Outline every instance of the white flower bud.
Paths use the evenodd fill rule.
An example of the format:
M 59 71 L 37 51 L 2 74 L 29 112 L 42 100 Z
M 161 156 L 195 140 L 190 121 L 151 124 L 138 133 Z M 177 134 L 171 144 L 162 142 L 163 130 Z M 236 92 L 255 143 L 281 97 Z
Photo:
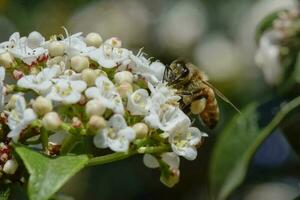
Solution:
M 92 100 L 90 100 L 86 105 L 86 109 L 85 109 L 87 116 L 98 115 L 98 116 L 102 116 L 104 113 L 106 109 L 106 108 L 101 101 L 94 99 Z
M 86 57 L 84 56 L 78 55 L 71 58 L 71 68 L 75 70 L 76 72 L 80 72 L 85 69 L 89 67 L 89 59 Z
M 37 113 L 39 115 L 43 116 L 45 114 L 52 111 L 53 108 L 51 100 L 48 99 L 44 97 L 40 96 L 39 97 L 38 96 L 34 102 L 33 101 L 32 107 L 36 114 Z
M 127 71 L 120 71 L 122 72 L 118 72 L 114 75 L 114 79 L 117 84 L 122 84 L 120 83 L 126 82 L 131 84 L 133 81 L 133 76 L 131 72 Z
M 86 82 L 88 86 L 90 86 L 94 85 L 95 81 L 98 76 L 96 72 L 94 72 L 96 71 L 91 69 L 87 68 L 89 69 L 84 69 L 82 72 L 81 76 L 82 80 Z
M 111 38 L 105 41 L 105 43 L 111 45 L 112 47 L 119 48 L 122 46 L 122 42 L 119 38 L 115 37 L 111 37 Z
M 95 115 L 91 116 L 89 120 L 87 126 L 88 124 L 88 127 L 92 130 L 96 130 L 94 131 L 101 129 L 101 128 L 105 128 L 107 124 L 106 120 L 102 117 L 100 116 Z
M 148 133 L 148 126 L 144 123 L 137 123 L 132 126 L 132 127 L 136 134 L 136 138 L 140 139 L 146 137 Z
M 18 167 L 18 164 L 16 160 L 14 159 L 10 159 L 12 160 L 9 160 L 5 163 L 3 167 L 3 171 L 7 174 L 11 174 L 11 175 L 15 173 Z
M 14 62 L 14 60 L 12 56 L 7 52 L 6 53 L 2 53 L 0 56 L 0 65 L 4 66 L 5 68 L 9 68 Z
M 191 112 L 196 115 L 201 113 L 205 108 L 206 104 L 206 100 L 207 99 L 203 98 L 192 102 L 190 108 Z
M 64 45 L 61 43 L 57 41 L 54 41 L 49 44 L 49 49 L 48 47 L 49 54 L 51 57 L 62 56 L 63 56 L 65 49 Z
M 62 122 L 59 116 L 56 112 L 50 112 L 48 113 L 43 117 L 42 122 L 43 126 L 48 130 L 54 130 L 56 129 L 60 127 L 58 126 L 60 126 Z
M 103 40 L 101 36 L 97 33 L 90 33 L 86 36 L 85 41 L 88 47 L 89 46 L 93 46 L 97 48 L 102 44 Z
M 72 120 L 72 126 L 75 128 L 80 128 L 82 125 L 82 121 L 77 117 L 73 117 Z
M 35 31 L 33 32 L 31 32 L 28 37 L 27 39 L 27 43 L 30 48 L 35 49 L 33 48 L 38 48 L 45 40 L 41 34 L 39 32 Z
M 131 84 L 126 82 L 123 82 L 122 84 L 117 87 L 117 90 L 121 97 L 124 98 L 128 96 L 129 94 L 133 93 L 133 88 Z
M 24 73 L 22 71 L 18 70 L 13 70 L 13 78 L 17 80 L 21 79 L 24 75 Z
M 94 70 L 98 77 L 99 76 L 104 76 L 108 77 L 107 73 L 105 71 L 98 69 L 96 69 Z

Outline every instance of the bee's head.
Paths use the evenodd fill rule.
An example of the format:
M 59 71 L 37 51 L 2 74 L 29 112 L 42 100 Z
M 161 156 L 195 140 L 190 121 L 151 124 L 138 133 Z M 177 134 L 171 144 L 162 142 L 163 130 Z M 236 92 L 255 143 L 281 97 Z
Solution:
M 181 60 L 174 60 L 168 67 L 168 78 L 169 82 L 172 82 L 177 83 L 187 81 L 189 76 L 189 72 L 190 72 L 188 67 L 187 67 L 185 62 Z

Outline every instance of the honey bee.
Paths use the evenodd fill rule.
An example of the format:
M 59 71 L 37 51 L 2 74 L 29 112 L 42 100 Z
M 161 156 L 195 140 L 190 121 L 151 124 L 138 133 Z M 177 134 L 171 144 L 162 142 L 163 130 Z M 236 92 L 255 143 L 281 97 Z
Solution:
M 180 106 L 184 112 L 188 113 L 192 112 L 194 114 L 199 115 L 200 118 L 207 127 L 211 129 L 215 127 L 219 120 L 220 115 L 219 106 L 216 97 L 216 95 L 228 103 L 239 112 L 239 110 L 219 91 L 208 82 L 208 78 L 206 74 L 198 69 L 197 67 L 190 63 L 186 63 L 183 61 L 174 60 L 170 65 L 166 67 L 164 74 L 164 79 L 167 83 L 167 85 L 176 89 L 177 89 L 178 94 L 182 97 L 180 101 Z

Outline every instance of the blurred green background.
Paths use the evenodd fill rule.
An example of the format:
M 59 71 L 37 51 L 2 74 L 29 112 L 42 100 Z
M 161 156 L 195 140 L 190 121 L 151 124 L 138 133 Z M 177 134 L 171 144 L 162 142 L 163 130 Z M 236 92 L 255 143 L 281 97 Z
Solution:
M 132 49 L 136 52 L 143 47 L 149 57 L 154 57 L 166 64 L 177 58 L 183 58 L 194 63 L 208 74 L 212 83 L 240 108 L 257 99 L 263 99 L 267 96 L 272 95 L 273 90 L 266 85 L 259 69 L 255 66 L 254 59 L 256 45 L 254 39 L 255 27 L 262 18 L 275 10 L 296 5 L 296 1 L 290 0 L 230 0 L 226 1 L 214 0 L 124 0 L 23 0 L 0 0 L 0 41 L 6 41 L 12 32 L 19 31 L 23 36 L 35 30 L 48 37 L 54 34 L 63 33 L 62 25 L 66 27 L 70 33 L 82 32 L 86 34 L 92 31 L 99 32 L 104 39 L 113 36 L 121 38 L 124 47 Z M 208 165 L 211 151 L 217 135 L 235 112 L 231 107 L 221 102 L 221 123 L 213 132 L 199 151 L 198 160 L 191 162 L 181 159 L 181 182 L 170 190 L 159 182 L 159 171 L 148 169 L 143 165 L 141 157 L 136 157 L 115 163 L 84 170 L 67 184 L 62 191 L 76 199 L 101 199 L 105 200 L 120 199 L 192 199 L 209 199 L 208 192 Z M 291 198 L 299 193 L 299 179 L 295 178 L 299 164 L 285 138 L 279 133 L 273 135 L 263 146 L 256 156 L 245 183 L 232 195 L 231 199 L 244 199 L 248 200 L 267 199 L 269 194 L 274 194 L 273 200 Z

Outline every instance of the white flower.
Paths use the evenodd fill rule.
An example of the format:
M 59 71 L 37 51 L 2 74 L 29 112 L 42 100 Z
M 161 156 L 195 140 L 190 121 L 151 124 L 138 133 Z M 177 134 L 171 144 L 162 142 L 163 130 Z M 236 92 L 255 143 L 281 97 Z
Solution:
M 175 90 L 168 88 L 164 83 L 160 83 L 154 88 L 149 82 L 148 86 L 151 92 L 151 99 L 149 105 L 149 115 L 145 117 L 144 121 L 154 128 L 158 128 L 166 132 L 172 132 L 175 130 L 182 129 L 186 128 L 190 126 L 191 122 L 188 116 L 177 106 L 177 102 L 179 101 L 181 97 L 176 95 Z
M 157 168 L 161 166 L 161 174 L 160 181 L 164 184 L 169 187 L 172 187 L 179 182 L 180 171 L 179 170 L 180 159 L 179 158 L 175 153 L 171 152 L 166 152 L 161 155 L 161 161 L 165 162 L 164 163 L 164 165 L 161 165 L 161 162 L 158 161 L 157 158 L 149 154 L 145 154 L 144 157 L 143 161 L 146 166 L 150 168 Z M 164 167 L 166 164 L 169 168 L 167 174 Z
M 65 79 L 73 81 L 77 80 L 81 80 L 82 74 L 80 73 L 75 72 L 74 70 L 68 69 L 64 71 L 63 71 L 61 75 L 58 77 L 61 79 Z
M 172 149 L 177 155 L 182 156 L 187 159 L 190 160 L 194 160 L 197 156 L 197 152 L 196 145 L 198 145 L 201 141 L 201 139 L 204 135 L 206 138 L 207 134 L 201 132 L 198 128 L 194 127 L 189 127 L 188 129 L 174 132 L 170 134 L 169 141 L 171 145 Z
M 60 70 L 58 66 L 52 66 L 54 67 L 46 68 L 45 68 L 40 72 L 36 75 L 30 74 L 32 75 L 27 75 L 18 80 L 17 85 L 20 87 L 24 88 L 31 89 L 39 93 L 43 94 L 47 93 L 53 84 L 52 83 L 52 78 L 56 77 Z
M 130 127 L 128 127 L 125 120 L 122 115 L 118 114 L 116 114 L 112 116 L 108 122 L 108 127 L 100 130 L 101 131 L 97 133 L 94 138 L 94 143 L 96 147 L 101 148 L 105 148 L 109 147 L 112 150 L 118 152 L 127 152 L 129 148 L 130 142 L 134 140 L 136 135 L 134 130 Z
M 283 77 L 283 67 L 281 66 L 280 59 L 280 51 L 278 41 L 280 37 L 280 33 L 274 31 L 271 31 L 264 33 L 260 39 L 259 45 L 259 49 L 257 51 L 256 55 L 255 60 L 258 66 L 262 69 L 266 82 L 270 84 L 271 85 L 275 85 L 279 84 Z
M 20 34 L 17 32 L 13 33 L 10 37 L 9 40 L 4 42 L 0 43 L 0 54 L 1 54 L 8 51 L 13 48 L 17 45 L 20 39 Z
M 143 89 L 138 89 L 128 97 L 127 109 L 129 110 L 131 115 L 147 115 L 148 113 L 148 108 L 150 99 L 147 90 Z
M 81 98 L 81 92 L 83 92 L 86 88 L 87 86 L 85 82 L 84 81 L 76 80 L 74 81 L 66 79 L 57 79 L 53 81 L 55 81 L 55 86 L 54 84 L 52 88 L 51 86 L 51 90 L 49 93 L 46 97 L 52 100 L 66 104 L 73 104 L 79 102 Z
M 75 34 L 70 36 L 63 40 L 62 43 L 64 44 L 65 48 L 65 53 L 70 57 L 72 57 L 78 55 L 85 55 L 92 50 L 96 49 L 94 48 L 96 47 L 89 46 L 84 42 L 84 38 L 80 35 L 82 35 L 82 33 L 77 33 Z
M 152 62 L 144 57 L 142 53 L 139 53 L 137 56 L 132 54 L 129 55 L 131 62 L 129 66 L 128 67 L 133 73 L 142 75 L 146 80 L 155 85 L 161 80 L 162 82 L 165 69 L 165 65 L 158 61 Z
M 124 114 L 124 108 L 122 102 L 122 100 L 113 83 L 105 76 L 101 76 L 96 79 L 95 83 L 97 87 L 92 87 L 88 88 L 85 92 L 85 95 L 89 98 L 98 99 L 102 102 L 104 106 L 111 109 L 116 113 L 120 114 Z
M 33 110 L 29 108 L 26 109 L 26 103 L 24 97 L 20 95 L 17 95 L 16 98 L 15 104 L 15 108 L 11 111 L 9 112 L 8 121 L 8 125 L 11 131 L 9 132 L 8 137 L 12 138 L 16 142 L 19 138 L 21 131 L 26 128 L 29 124 L 37 118 L 37 117 Z
M 115 48 L 108 44 L 105 43 L 96 49 L 91 51 L 87 54 L 89 58 L 95 61 L 101 66 L 105 68 L 113 68 L 121 64 L 127 60 L 129 59 L 129 55 L 131 52 L 126 49 L 122 48 Z
M 168 133 L 172 133 L 172 132 L 184 129 L 190 126 L 191 122 L 188 116 L 181 110 L 177 107 L 167 104 L 163 104 L 156 106 L 156 104 L 153 104 L 150 108 L 150 114 L 144 118 L 145 122 L 149 125 L 154 128 L 158 128 Z
M 1 45 L 2 46 L 4 45 L 7 51 L 11 53 L 14 57 L 21 59 L 26 64 L 30 65 L 35 62 L 41 57 L 48 54 L 48 50 L 40 46 L 44 43 L 44 39 L 38 32 L 34 32 L 29 35 L 30 36 L 29 38 L 25 37 L 20 38 L 20 34 L 19 33 L 15 33 L 10 37 L 9 41 Z
M 159 82 L 155 87 L 150 83 L 148 83 L 148 88 L 150 89 L 151 93 L 151 99 L 152 103 L 159 104 L 167 103 L 174 104 L 175 104 L 182 98 L 176 94 L 176 90 L 171 88 L 166 85 L 166 83 Z
M 163 161 L 173 169 L 177 169 L 178 171 L 180 163 L 180 159 L 175 153 L 171 152 L 166 152 L 161 155 L 162 162 Z M 146 167 L 151 168 L 158 168 L 160 166 L 158 161 L 157 158 L 150 154 L 145 154 L 143 158 L 143 163 L 144 163 Z

